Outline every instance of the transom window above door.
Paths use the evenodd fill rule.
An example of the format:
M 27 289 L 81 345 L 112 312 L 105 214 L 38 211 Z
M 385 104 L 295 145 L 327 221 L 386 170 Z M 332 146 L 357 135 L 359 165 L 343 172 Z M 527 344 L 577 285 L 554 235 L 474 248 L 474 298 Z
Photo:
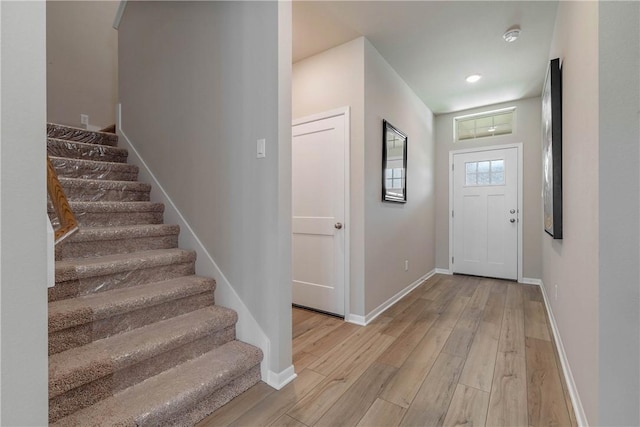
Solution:
M 457 117 L 454 120 L 454 129 L 455 141 L 462 141 L 494 136 L 507 135 L 514 133 L 514 127 L 515 107 L 508 108 L 481 113 Z
M 502 159 L 472 162 L 465 162 L 465 186 L 505 185 L 505 175 L 504 160 Z

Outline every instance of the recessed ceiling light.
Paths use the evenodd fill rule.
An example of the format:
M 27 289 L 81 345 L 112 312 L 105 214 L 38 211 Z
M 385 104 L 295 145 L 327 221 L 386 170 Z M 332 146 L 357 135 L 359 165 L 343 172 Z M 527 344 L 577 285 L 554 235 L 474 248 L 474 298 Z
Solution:
M 466 76 L 466 81 L 470 83 L 474 83 L 480 80 L 482 76 L 478 74 L 474 74 L 467 77 Z
M 503 36 L 504 40 L 509 43 L 513 42 L 517 40 L 519 36 L 521 31 L 519 26 L 515 25 L 517 26 L 513 26 L 506 31 Z

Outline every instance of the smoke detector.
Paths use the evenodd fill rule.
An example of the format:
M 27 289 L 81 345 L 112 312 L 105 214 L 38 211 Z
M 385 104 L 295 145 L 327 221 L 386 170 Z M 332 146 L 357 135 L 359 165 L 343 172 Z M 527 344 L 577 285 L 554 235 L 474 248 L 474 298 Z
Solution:
M 511 43 L 517 40 L 520 34 L 521 30 L 519 26 L 513 26 L 510 28 L 504 33 L 503 38 L 506 42 Z

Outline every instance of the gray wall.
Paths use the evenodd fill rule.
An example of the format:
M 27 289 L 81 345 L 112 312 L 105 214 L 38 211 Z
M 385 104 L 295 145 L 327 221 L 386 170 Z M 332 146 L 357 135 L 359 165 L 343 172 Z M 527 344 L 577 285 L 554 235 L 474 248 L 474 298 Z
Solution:
M 435 146 L 432 113 L 378 52 L 369 41 L 365 39 L 365 80 L 365 119 L 364 123 L 365 141 L 365 178 L 364 195 L 365 217 L 365 281 L 366 285 L 365 304 L 367 314 L 397 293 L 435 268 L 435 181 L 434 172 Z M 382 128 L 383 118 L 408 135 L 407 204 L 384 203 L 381 200 Z M 409 271 L 404 270 L 404 260 L 409 260 Z
M 560 2 L 558 9 L 554 36 L 549 58 L 562 58 L 563 88 L 563 240 L 554 240 L 540 229 L 543 239 L 543 281 L 582 404 L 589 424 L 600 425 L 598 415 L 598 362 L 599 310 L 598 305 L 599 291 L 598 287 L 599 197 L 599 172 L 598 57 L 598 2 Z
M 600 376 L 599 391 L 599 424 L 604 425 L 640 425 L 638 409 L 640 398 L 640 324 L 639 259 L 640 233 L 637 220 L 640 216 L 639 180 L 640 126 L 638 115 L 640 108 L 640 41 L 639 20 L 640 2 L 601 2 L 599 6 L 599 152 L 599 247 L 600 251 L 599 274 L 599 361 Z
M 48 420 L 47 311 L 47 260 L 45 131 L 46 111 L 45 69 L 46 65 L 45 28 L 45 2 L 0 2 L 1 95 L 0 136 L 0 347 L 0 425 L 7 426 L 29 425 L 46 425 Z
M 401 290 L 433 269 L 435 265 L 434 214 L 434 181 L 433 174 L 434 150 L 432 113 L 417 97 L 368 41 L 362 37 L 295 63 L 293 69 L 293 115 L 294 119 L 349 105 L 351 113 L 351 160 L 350 205 L 351 215 L 350 276 L 350 313 L 364 316 Z M 381 203 L 382 125 L 383 118 L 409 134 L 408 203 L 404 205 Z M 409 260 L 409 272 L 404 272 L 404 260 Z
M 279 30 L 279 6 L 277 2 L 129 2 L 119 29 L 119 91 L 122 108 L 122 128 L 271 341 L 272 364 L 269 369 L 278 373 L 291 366 L 290 293 L 290 215 L 282 216 L 292 191 L 286 180 L 291 173 L 290 157 L 287 153 L 290 149 L 290 118 L 285 116 L 286 126 L 279 123 L 279 111 L 285 111 L 290 99 L 284 99 L 279 82 L 279 43 L 287 39 Z M 256 141 L 266 137 L 266 159 L 256 159 Z
M 449 269 L 449 151 L 454 150 L 515 143 L 523 143 L 523 211 L 521 217 L 523 224 L 523 277 L 537 279 L 542 278 L 541 239 L 540 230 L 542 229 L 541 184 L 541 99 L 537 97 L 443 115 L 435 116 L 436 141 L 436 242 L 436 267 L 444 269 Z M 478 140 L 454 142 L 453 123 L 454 117 L 492 110 L 516 106 L 515 134 L 483 138 Z
M 80 122 L 80 114 L 89 114 L 92 126 L 104 127 L 115 123 L 115 107 L 117 100 L 117 42 L 118 32 L 112 27 L 119 1 L 49 1 L 47 8 L 47 119 L 52 122 L 79 127 L 83 127 Z

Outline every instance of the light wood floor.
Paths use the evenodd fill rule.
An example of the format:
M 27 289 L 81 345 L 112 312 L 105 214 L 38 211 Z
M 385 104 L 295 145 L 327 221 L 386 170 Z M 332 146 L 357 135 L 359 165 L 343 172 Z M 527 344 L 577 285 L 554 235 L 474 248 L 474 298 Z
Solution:
M 452 426 L 573 426 L 577 424 L 561 372 L 541 293 L 538 287 L 482 278 L 435 275 L 365 327 L 353 325 L 336 318 L 301 309 L 293 308 L 293 358 L 298 377 L 278 392 L 261 382 L 201 422 L 199 427 L 222 426 Z

